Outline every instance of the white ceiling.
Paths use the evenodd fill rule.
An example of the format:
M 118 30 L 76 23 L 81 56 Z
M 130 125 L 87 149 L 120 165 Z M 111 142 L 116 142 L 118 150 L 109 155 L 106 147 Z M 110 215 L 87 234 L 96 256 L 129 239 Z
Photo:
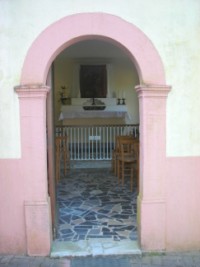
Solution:
M 69 47 L 62 52 L 59 56 L 59 57 L 78 58 L 128 58 L 127 54 L 121 49 L 118 47 L 108 42 L 97 40 L 89 40 L 85 41 L 82 41 L 75 44 Z

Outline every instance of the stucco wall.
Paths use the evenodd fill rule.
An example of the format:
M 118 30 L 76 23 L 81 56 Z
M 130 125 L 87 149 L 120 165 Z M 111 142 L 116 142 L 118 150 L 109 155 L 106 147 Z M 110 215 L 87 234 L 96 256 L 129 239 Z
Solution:
M 200 82 L 198 78 L 199 70 L 200 43 L 198 34 L 200 2 L 188 0 L 163 1 L 159 0 L 151 1 L 131 1 L 122 2 L 117 0 L 113 6 L 113 1 L 85 1 L 83 6 L 81 1 L 36 1 L 1 1 L 0 16 L 2 28 L 0 46 L 0 123 L 0 158 L 13 158 L 20 157 L 19 119 L 18 98 L 13 89 L 14 86 L 20 83 L 20 77 L 24 59 L 29 48 L 37 36 L 52 23 L 67 15 L 82 12 L 107 12 L 118 16 L 138 26 L 150 39 L 160 54 L 165 69 L 167 84 L 172 84 L 172 90 L 168 97 L 167 108 L 167 156 L 177 156 L 177 158 L 168 158 L 166 183 L 164 188 L 156 183 L 156 188 L 164 190 L 166 194 L 165 198 L 166 216 L 166 248 L 170 250 L 177 249 L 199 249 L 199 213 L 197 212 L 199 200 L 199 157 L 190 157 L 199 155 L 200 137 L 198 124 L 199 104 L 200 93 L 199 88 Z M 27 104 L 29 113 L 22 116 L 25 132 L 21 134 L 25 141 L 26 153 L 23 158 L 23 164 L 19 161 L 0 160 L 1 170 L 0 177 L 2 181 L 0 198 L 5 205 L 1 205 L 0 216 L 1 251 L 5 252 L 26 253 L 26 243 L 24 209 L 24 201 L 47 201 L 47 186 L 45 136 L 45 120 L 42 125 L 37 125 L 40 118 L 44 118 L 45 110 L 41 110 L 41 114 L 37 113 L 38 109 L 37 105 L 31 106 Z M 29 129 L 29 120 L 34 116 L 34 124 Z M 35 160 L 38 156 L 38 148 L 43 150 L 43 154 L 39 156 L 39 160 Z M 42 137 L 42 143 L 37 144 L 40 140 L 34 136 Z M 40 170 L 37 165 L 40 161 L 43 165 Z M 29 146 L 30 137 L 32 141 L 32 147 Z M 156 221 L 156 228 L 161 223 Z M 154 166 L 158 163 L 154 160 Z M 161 171 L 162 166 L 157 170 Z M 18 221 L 12 219 L 16 217 Z
M 171 251 L 176 250 L 182 251 L 195 250 L 199 250 L 200 242 L 200 215 L 198 207 L 199 206 L 200 198 L 199 190 L 200 186 L 200 181 L 199 177 L 200 171 L 200 157 L 185 157 L 179 158 L 168 158 L 167 163 L 166 188 L 166 249 Z
M 200 111 L 200 82 L 199 75 L 200 65 L 199 18 L 200 2 L 193 0 L 173 0 L 165 1 L 156 0 L 152 1 L 144 0 L 143 1 L 129 0 L 123 2 L 119 0 L 114 2 L 103 0 L 101 2 L 89 0 L 86 0 L 83 5 L 81 0 L 73 1 L 46 1 L 48 0 L 36 1 L 31 0 L 9 1 L 3 0 L 0 4 L 1 5 L 0 12 L 1 27 L 0 58 L 1 63 L 0 70 L 0 155 L 1 158 L 13 158 L 20 157 L 20 138 L 18 100 L 13 88 L 20 83 L 20 77 L 24 59 L 29 48 L 37 36 L 47 27 L 52 23 L 70 14 L 85 12 L 104 12 L 119 16 L 140 28 L 152 41 L 159 53 L 164 64 L 168 84 L 172 85 L 173 89 L 169 96 L 167 106 L 167 156 L 194 156 L 200 154 L 200 127 L 198 127 L 199 119 L 197 115 Z

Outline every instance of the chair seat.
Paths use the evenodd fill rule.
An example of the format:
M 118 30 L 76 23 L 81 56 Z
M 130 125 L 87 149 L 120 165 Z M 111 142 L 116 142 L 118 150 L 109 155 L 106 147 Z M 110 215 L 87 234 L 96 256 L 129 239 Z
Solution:
M 118 160 L 122 161 L 123 159 L 124 162 L 131 163 L 135 163 L 137 161 L 135 157 L 136 156 L 130 155 L 122 157 L 120 156 L 119 155 Z
M 115 175 L 117 175 L 117 168 L 118 158 L 120 155 L 120 140 L 130 140 L 134 138 L 132 136 L 122 135 L 118 135 L 120 136 L 116 136 L 115 143 L 115 148 L 112 153 L 112 170 L 113 170 Z

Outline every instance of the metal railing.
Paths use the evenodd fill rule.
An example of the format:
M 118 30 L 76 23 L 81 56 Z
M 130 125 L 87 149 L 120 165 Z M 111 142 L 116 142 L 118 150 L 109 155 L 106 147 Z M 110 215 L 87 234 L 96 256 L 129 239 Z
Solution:
M 115 146 L 115 142 L 116 136 L 121 135 L 132 135 L 135 137 L 139 137 L 139 124 L 132 124 L 128 125 L 105 125 L 71 126 L 56 126 L 56 136 L 67 136 L 68 140 L 68 148 L 70 151 L 70 160 L 110 160 L 112 157 L 112 152 Z

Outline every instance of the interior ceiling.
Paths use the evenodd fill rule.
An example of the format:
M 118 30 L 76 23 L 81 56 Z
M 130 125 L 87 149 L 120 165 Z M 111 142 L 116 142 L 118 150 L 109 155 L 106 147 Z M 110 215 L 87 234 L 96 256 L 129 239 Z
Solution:
M 124 51 L 116 46 L 108 42 L 97 40 L 89 40 L 85 41 L 82 41 L 75 44 L 71 46 L 66 49 L 61 53 L 60 53 L 59 57 L 78 58 L 124 58 L 128 58 L 128 57 Z

